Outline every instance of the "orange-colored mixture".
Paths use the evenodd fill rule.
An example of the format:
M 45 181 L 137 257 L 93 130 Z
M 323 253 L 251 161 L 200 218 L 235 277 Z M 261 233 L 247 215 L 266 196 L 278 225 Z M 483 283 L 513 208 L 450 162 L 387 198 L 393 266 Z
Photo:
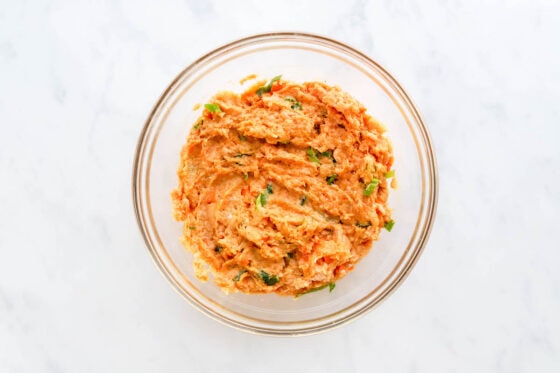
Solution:
M 352 97 L 338 88 L 317 82 L 295 83 L 277 77 L 268 82 L 260 81 L 243 93 L 218 92 L 204 108 L 202 114 L 193 127 L 181 152 L 181 163 L 178 171 L 179 185 L 172 193 L 175 220 L 184 222 L 183 243 L 194 255 L 195 273 L 200 280 L 207 280 L 210 272 L 216 284 L 226 291 L 240 291 L 248 293 L 276 293 L 284 295 L 297 295 L 328 286 L 332 289 L 335 281 L 346 275 L 363 256 L 367 254 L 383 228 L 393 224 L 387 202 L 393 156 L 390 141 L 384 136 L 385 128 L 366 113 L 366 109 Z

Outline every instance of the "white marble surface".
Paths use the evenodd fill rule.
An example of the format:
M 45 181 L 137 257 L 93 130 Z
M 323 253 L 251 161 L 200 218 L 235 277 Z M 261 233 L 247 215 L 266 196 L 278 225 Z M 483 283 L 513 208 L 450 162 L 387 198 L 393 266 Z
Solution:
M 560 196 L 560 3 L 556 1 L 290 1 L 132 1 L 2 1 L 0 7 L 0 372 L 296 372 L 303 366 L 310 372 L 560 372 Z M 266 338 L 228 329 L 196 311 L 172 290 L 151 261 L 138 232 L 131 205 L 131 165 L 137 137 L 150 108 L 169 81 L 196 57 L 220 44 L 248 34 L 275 30 L 298 30 L 324 34 L 360 48 L 391 70 L 415 99 L 430 129 L 438 155 L 441 187 L 437 222 L 424 254 L 406 283 L 378 309 L 349 325 L 322 335 L 293 339 Z

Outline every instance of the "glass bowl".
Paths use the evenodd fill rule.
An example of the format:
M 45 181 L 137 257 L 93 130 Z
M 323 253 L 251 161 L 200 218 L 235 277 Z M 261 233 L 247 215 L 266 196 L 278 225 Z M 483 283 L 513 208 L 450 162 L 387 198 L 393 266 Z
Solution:
M 139 138 L 133 169 L 133 201 L 138 224 L 149 251 L 158 267 L 177 291 L 200 311 L 230 326 L 257 333 L 280 335 L 299 335 L 320 332 L 346 323 L 369 311 L 390 295 L 409 273 L 425 246 L 434 219 L 437 199 L 437 174 L 435 158 L 428 132 L 415 106 L 399 83 L 380 65 L 362 53 L 344 44 L 321 36 L 299 33 L 270 33 L 248 37 L 217 48 L 194 62 L 180 73 L 165 90 L 150 113 Z M 253 295 L 239 293 L 225 294 L 210 280 L 205 283 L 196 279 L 192 266 L 192 254 L 181 245 L 182 224 L 173 220 L 170 193 L 178 182 L 176 173 L 180 158 L 180 149 L 201 110 L 193 110 L 195 104 L 207 102 L 216 92 L 224 90 L 241 91 L 248 87 L 240 85 L 240 79 L 250 74 L 266 79 L 281 74 L 285 79 L 295 81 L 320 81 L 341 87 L 366 106 L 369 114 L 384 123 L 393 144 L 398 189 L 391 191 L 389 202 L 396 224 L 391 232 L 383 231 L 371 250 L 346 277 L 338 281 L 333 292 L 325 291 L 312 293 L 297 298 L 280 296 L 275 294 Z

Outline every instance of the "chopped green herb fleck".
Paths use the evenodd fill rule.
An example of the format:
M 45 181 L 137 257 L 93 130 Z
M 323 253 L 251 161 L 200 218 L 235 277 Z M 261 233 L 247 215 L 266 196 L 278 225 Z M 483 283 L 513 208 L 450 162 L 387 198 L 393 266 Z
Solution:
M 335 288 L 336 284 L 331 282 L 331 283 L 326 284 L 315 288 L 310 289 L 304 292 L 297 294 L 296 297 L 298 297 L 307 294 L 320 291 L 328 287 L 330 293 Z
M 221 253 L 221 252 L 223 249 L 223 247 L 218 245 L 216 247 L 215 245 L 214 251 L 217 253 Z
M 239 271 L 237 275 L 233 278 L 233 282 L 238 282 L 241 278 L 243 274 L 247 273 L 247 270 L 245 269 L 243 269 Z
M 391 170 L 385 173 L 384 176 L 386 178 L 390 178 L 394 176 L 395 172 L 394 168 L 393 170 Z
M 395 223 L 394 220 L 391 220 L 387 222 L 384 225 L 385 229 L 390 232 L 391 232 L 392 229 Z
M 259 194 L 256 199 L 256 205 L 258 209 L 263 207 L 267 204 L 268 196 L 273 193 L 272 184 L 269 183 L 264 191 L 260 193 Z
M 326 180 L 328 185 L 331 185 L 337 180 L 338 176 L 337 174 L 333 174 L 333 175 L 327 177 Z
M 327 286 L 328 288 L 328 284 L 327 284 L 314 288 L 310 289 L 302 293 L 300 293 L 296 296 L 299 296 L 315 292 L 325 289 Z
M 357 222 L 356 225 L 357 226 L 361 228 L 366 228 L 371 226 L 373 224 L 369 221 L 365 223 L 363 223 Z
M 315 151 L 312 147 L 309 147 L 307 150 L 307 154 L 310 161 L 315 162 L 313 163 L 321 164 L 321 163 L 317 157 Z
M 240 133 L 238 133 L 238 137 L 240 141 L 247 141 L 247 138 L 243 135 Z
M 371 195 L 375 189 L 379 182 L 379 180 L 374 178 L 365 188 L 363 192 L 363 195 L 367 197 L 367 196 L 371 196 Z
M 273 77 L 268 84 L 264 86 L 257 89 L 256 94 L 260 97 L 261 97 L 263 93 L 268 93 L 271 91 L 273 83 L 281 79 L 282 75 L 278 75 L 278 76 Z
M 250 156 L 252 155 L 248 153 L 240 153 L 238 154 L 237 154 L 233 157 L 238 158 L 240 158 Z
M 288 252 L 287 255 L 288 258 L 293 259 L 295 255 L 295 252 Z
M 334 162 L 332 163 L 336 163 L 336 159 L 334 158 L 332 150 L 328 150 L 324 152 L 320 152 L 316 155 L 318 155 L 318 157 L 325 157 L 330 159 Z
M 331 158 L 332 156 L 332 151 L 328 150 L 324 152 L 319 152 L 318 155 L 319 156 Z
M 202 119 L 192 127 L 196 130 L 199 129 L 202 124 L 204 123 L 204 119 Z
M 300 102 L 293 98 L 289 97 L 288 97 L 284 99 L 293 104 L 289 107 L 293 110 L 302 110 L 302 106 Z
M 305 204 L 307 200 L 307 196 L 303 196 L 300 200 L 300 204 L 301 206 L 305 205 Z
M 207 110 L 211 113 L 217 113 L 222 111 L 218 105 L 216 104 L 205 104 L 204 106 L 206 110 Z
M 266 285 L 271 286 L 272 286 L 279 282 L 279 278 L 275 275 L 272 275 L 272 276 L 266 272 L 262 270 L 260 272 L 260 276 Z
M 267 201 L 267 194 L 265 193 L 259 193 L 259 194 L 256 199 L 256 204 L 257 208 L 262 208 L 266 205 Z
M 194 226 L 188 226 L 188 229 L 190 230 L 194 230 L 197 228 Z
M 244 179 L 245 181 L 248 180 L 249 176 L 249 173 L 245 173 L 244 175 Z

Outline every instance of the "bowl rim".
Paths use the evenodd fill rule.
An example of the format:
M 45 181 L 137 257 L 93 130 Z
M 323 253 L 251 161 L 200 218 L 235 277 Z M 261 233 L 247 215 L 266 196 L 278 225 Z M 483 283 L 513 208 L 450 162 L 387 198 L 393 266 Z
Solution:
M 284 336 L 293 336 L 315 334 L 341 326 L 362 316 L 383 302 L 400 286 L 410 273 L 424 249 L 435 221 L 438 196 L 438 173 L 433 144 L 428 130 L 415 104 L 401 85 L 387 70 L 369 56 L 346 44 L 328 37 L 304 32 L 270 32 L 247 36 L 220 46 L 205 54 L 188 65 L 169 83 L 152 108 L 140 133 L 135 151 L 132 174 L 132 202 L 138 226 L 148 251 L 159 270 L 176 291 L 199 311 L 217 321 L 240 330 L 257 334 Z M 406 251 L 386 279 L 393 278 L 386 289 L 373 300 L 366 296 L 352 305 L 366 303 L 348 314 L 344 314 L 345 309 L 320 318 L 328 320 L 320 324 L 311 323 L 318 319 L 306 320 L 313 325 L 292 328 L 274 328 L 251 324 L 227 317 L 207 307 L 182 288 L 159 255 L 147 230 L 146 221 L 143 210 L 142 189 L 142 162 L 146 147 L 149 143 L 147 136 L 154 119 L 162 106 L 184 78 L 203 63 L 223 55 L 231 50 L 264 42 L 280 41 L 309 42 L 344 51 L 375 69 L 402 99 L 417 125 L 418 135 L 425 149 L 425 159 L 427 174 L 422 176 L 421 214 L 424 207 L 426 217 L 418 219 L 423 225 L 411 254 L 399 270 L 399 264 L 403 261 Z M 343 314 L 343 318 L 331 320 L 333 315 Z M 409 248 L 418 229 L 418 225 L 409 242 Z M 248 316 L 233 313 L 250 321 Z M 398 268 L 399 272 L 395 278 L 391 276 Z M 285 324 L 302 324 L 299 322 L 286 322 Z M 151 164 L 151 151 L 147 161 Z M 415 137 L 416 148 L 418 149 L 418 141 Z M 428 190 L 426 195 L 426 185 Z

